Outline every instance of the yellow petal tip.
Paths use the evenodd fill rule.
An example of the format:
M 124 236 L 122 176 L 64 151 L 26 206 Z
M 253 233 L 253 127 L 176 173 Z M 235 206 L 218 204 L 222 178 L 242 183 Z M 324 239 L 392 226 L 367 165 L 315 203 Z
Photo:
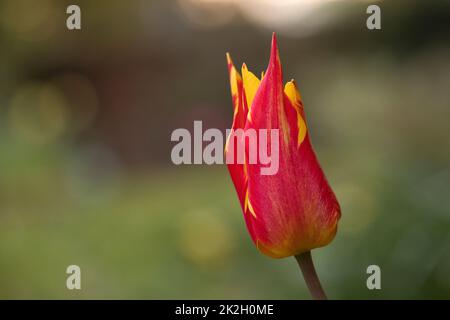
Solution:
M 243 79 L 243 84 L 246 97 L 247 104 L 249 111 L 250 115 L 250 111 L 253 100 L 259 86 L 260 82 L 260 81 L 253 73 L 249 71 L 245 63 L 244 63 L 241 70 Z
M 233 63 L 231 57 L 230 53 L 228 52 L 226 52 L 226 56 L 227 62 L 228 64 L 232 64 Z

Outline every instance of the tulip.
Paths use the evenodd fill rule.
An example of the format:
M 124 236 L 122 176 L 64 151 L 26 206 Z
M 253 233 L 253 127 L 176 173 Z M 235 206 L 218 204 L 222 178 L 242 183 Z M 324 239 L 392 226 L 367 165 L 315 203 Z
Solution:
M 251 129 L 278 129 L 279 159 L 279 171 L 273 175 L 261 175 L 262 163 L 248 164 L 249 148 L 243 139 L 237 141 L 236 147 L 245 147 L 245 161 L 242 165 L 236 162 L 227 164 L 232 180 L 237 192 L 248 231 L 257 248 L 264 254 L 274 258 L 282 258 L 295 255 L 308 285 L 314 297 L 325 298 L 313 266 L 310 253 L 312 249 L 325 246 L 333 240 L 337 230 L 337 223 L 341 215 L 339 204 L 320 166 L 310 141 L 302 99 L 294 79 L 283 85 L 282 71 L 275 33 L 272 39 L 271 57 L 266 72 L 261 75 L 261 79 L 247 69 L 246 65 L 242 65 L 241 76 L 236 69 L 228 52 L 227 57 L 232 99 L 234 111 L 232 130 L 241 129 L 245 131 Z M 226 145 L 225 154 L 230 153 Z

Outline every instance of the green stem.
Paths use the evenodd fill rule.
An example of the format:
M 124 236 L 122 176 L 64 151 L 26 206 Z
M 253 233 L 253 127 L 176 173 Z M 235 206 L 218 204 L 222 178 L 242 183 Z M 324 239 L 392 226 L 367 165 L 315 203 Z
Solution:
M 309 290 L 313 298 L 317 300 L 327 300 L 327 298 L 316 272 L 312 259 L 310 250 L 306 252 L 295 256 Z

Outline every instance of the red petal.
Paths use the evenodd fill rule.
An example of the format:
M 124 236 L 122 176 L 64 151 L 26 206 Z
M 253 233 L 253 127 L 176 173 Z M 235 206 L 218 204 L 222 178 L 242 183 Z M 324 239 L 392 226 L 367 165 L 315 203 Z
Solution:
M 250 221 L 254 239 L 259 249 L 264 253 L 274 257 L 284 257 L 301 253 L 327 244 L 332 240 L 336 231 L 337 221 L 340 215 L 340 209 L 333 192 L 328 184 L 310 143 L 308 132 L 302 142 L 298 145 L 299 130 L 298 121 L 303 112 L 299 113 L 284 92 L 282 81 L 282 72 L 275 35 L 272 41 L 272 49 L 269 65 L 263 80 L 254 98 L 245 129 L 279 129 L 279 171 L 274 175 L 261 175 L 261 168 L 266 166 L 258 163 L 247 165 L 248 188 L 248 197 L 257 218 Z M 249 154 L 249 148 L 246 144 L 247 162 Z

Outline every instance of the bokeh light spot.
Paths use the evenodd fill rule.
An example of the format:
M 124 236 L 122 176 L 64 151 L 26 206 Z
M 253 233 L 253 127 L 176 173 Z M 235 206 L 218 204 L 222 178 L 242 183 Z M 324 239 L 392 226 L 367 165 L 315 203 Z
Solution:
M 67 101 L 62 93 L 54 86 L 49 84 L 35 83 L 31 83 L 21 87 L 13 94 L 9 108 L 9 124 L 13 136 L 29 143 L 36 144 L 41 144 L 51 142 L 63 135 L 67 128 L 69 114 Z
M 180 233 L 179 240 L 179 244 L 183 254 L 192 262 L 204 266 L 218 266 L 222 265 L 228 260 L 233 244 L 233 236 L 231 233 L 230 226 L 215 212 L 208 210 L 200 210 L 183 215 L 179 222 Z

